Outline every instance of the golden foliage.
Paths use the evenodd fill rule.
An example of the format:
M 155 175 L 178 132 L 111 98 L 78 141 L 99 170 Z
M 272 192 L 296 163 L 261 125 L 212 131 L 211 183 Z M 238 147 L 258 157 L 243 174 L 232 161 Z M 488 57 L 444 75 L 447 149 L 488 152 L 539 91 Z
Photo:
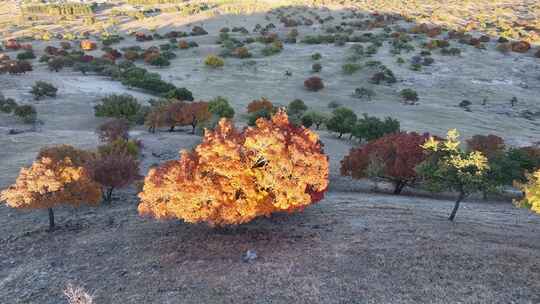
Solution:
M 294 127 L 289 121 L 285 112 L 281 110 L 269 120 L 261 119 L 257 120 L 256 127 L 246 129 L 242 132 L 238 132 L 229 120 L 222 119 L 214 131 L 206 131 L 203 141 L 193 152 L 181 151 L 180 160 L 166 162 L 159 167 L 151 169 L 145 180 L 143 191 L 139 195 L 141 202 L 138 208 L 140 214 L 152 216 L 159 219 L 178 218 L 190 223 L 207 222 L 213 225 L 221 225 L 245 223 L 259 216 L 266 216 L 274 212 L 301 210 L 312 203 L 321 199 L 328 186 L 328 158 L 323 152 L 317 135 L 308 129 L 301 127 Z
M 49 157 L 43 157 L 35 161 L 30 168 L 22 168 L 15 184 L 0 193 L 0 201 L 6 201 L 8 206 L 15 208 L 50 208 L 62 204 L 69 204 L 77 206 L 82 203 L 95 204 L 99 203 L 101 196 L 100 186 L 92 180 L 85 167 L 77 164 L 68 157 L 60 160 Z
M 540 170 L 528 175 L 528 182 L 523 185 L 518 185 L 524 193 L 524 199 L 518 203 L 518 205 L 530 208 L 533 211 L 540 214 Z

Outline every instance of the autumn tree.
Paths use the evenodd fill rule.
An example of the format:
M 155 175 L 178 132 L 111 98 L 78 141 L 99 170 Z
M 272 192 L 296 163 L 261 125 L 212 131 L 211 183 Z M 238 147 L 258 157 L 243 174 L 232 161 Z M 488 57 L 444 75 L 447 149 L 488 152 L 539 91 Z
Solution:
M 53 208 L 62 204 L 77 206 L 83 203 L 94 205 L 98 204 L 101 194 L 99 185 L 93 181 L 84 163 L 86 159 L 85 153 L 68 146 L 61 146 L 46 149 L 40 152 L 36 161 L 28 168 L 22 168 L 16 182 L 8 188 L 0 193 L 0 201 L 5 201 L 9 207 L 29 209 L 47 208 L 49 215 L 49 227 L 52 231 L 55 226 Z
M 533 173 L 528 174 L 528 179 L 527 183 L 523 184 L 518 184 L 519 188 L 523 191 L 524 197 L 521 201 L 517 202 L 519 206 L 528 208 L 535 212 L 540 214 L 540 170 Z
M 131 184 L 142 177 L 139 174 L 139 162 L 132 152 L 130 152 L 126 146 L 116 145 L 115 147 L 113 143 L 107 145 L 108 147 L 99 149 L 90 162 L 89 166 L 92 179 L 103 187 L 102 194 L 103 202 L 111 202 L 112 194 L 115 189 L 123 188 Z M 117 139 L 120 141 L 126 141 L 122 139 Z
M 486 181 L 486 174 L 489 169 L 488 159 L 479 151 L 466 152 L 460 149 L 459 133 L 454 128 L 447 133 L 446 140 L 440 141 L 431 136 L 422 146 L 428 155 L 425 161 L 420 164 L 417 168 L 417 172 L 426 184 L 429 190 L 436 191 L 450 190 L 455 191 L 459 194 L 454 207 L 449 217 L 449 221 L 453 221 L 458 210 L 461 201 L 471 194 L 478 191 L 482 190 Z
M 222 119 L 214 131 L 207 131 L 201 144 L 192 151 L 182 151 L 180 160 L 169 161 L 156 168 L 151 169 L 145 180 L 143 191 L 139 195 L 141 202 L 138 208 L 140 214 L 162 219 L 178 218 L 191 223 L 206 222 L 212 225 L 225 225 L 246 223 L 259 216 L 267 216 L 274 212 L 292 212 L 303 209 L 312 203 L 321 199 L 328 186 L 328 157 L 324 155 L 317 135 L 304 127 L 296 127 L 289 122 L 286 113 L 281 110 L 270 119 L 259 119 L 255 127 L 249 127 L 240 133 L 229 120 Z
M 349 153 L 341 162 L 341 175 L 348 176 L 358 179 L 368 177 L 382 178 L 391 182 L 394 184 L 394 194 L 400 194 L 403 188 L 416 182 L 417 180 L 416 166 L 424 160 L 426 155 L 421 145 L 429 138 L 429 134 L 423 134 L 402 132 L 386 135 L 378 139 L 369 142 L 365 145 L 360 147 L 351 149 Z
M 209 106 L 208 102 L 200 101 L 198 102 L 193 102 L 184 104 L 181 112 L 182 116 L 180 122 L 181 125 L 188 125 L 192 126 L 192 134 L 194 134 L 197 126 L 201 123 L 206 121 L 211 118 L 211 114 L 209 111 Z
M 271 101 L 264 97 L 263 97 L 259 100 L 254 100 L 249 103 L 247 107 L 247 112 L 249 113 L 253 113 L 264 109 L 270 112 L 272 111 L 274 107 Z

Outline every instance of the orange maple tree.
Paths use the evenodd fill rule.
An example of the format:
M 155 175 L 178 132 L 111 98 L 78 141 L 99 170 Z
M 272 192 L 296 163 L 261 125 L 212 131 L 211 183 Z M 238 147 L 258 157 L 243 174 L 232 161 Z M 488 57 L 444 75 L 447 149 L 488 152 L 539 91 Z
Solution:
M 169 161 L 156 168 L 152 168 L 145 180 L 143 191 L 139 195 L 141 202 L 138 207 L 140 214 L 162 219 L 179 218 L 189 223 L 206 222 L 212 225 L 222 225 L 246 223 L 259 216 L 267 216 L 274 212 L 292 212 L 300 210 L 322 198 L 328 186 L 328 158 L 323 152 L 318 136 L 313 132 L 303 127 L 296 127 L 290 123 L 285 112 L 281 109 L 269 120 L 261 118 L 256 123 L 256 127 L 250 127 L 239 133 L 228 119 L 222 119 L 214 131 L 206 131 L 203 142 L 192 151 L 181 151 L 179 160 Z
M 16 182 L 8 188 L 0 192 L 0 201 L 5 201 L 9 207 L 26 209 L 49 208 L 49 223 L 50 229 L 54 229 L 54 214 L 52 208 L 62 204 L 67 204 L 77 206 L 83 203 L 87 203 L 91 205 L 98 204 L 101 198 L 101 194 L 100 185 L 92 180 L 86 167 L 79 163 L 83 157 L 76 155 L 72 157 L 67 156 L 70 150 L 77 151 L 71 147 L 67 146 L 60 146 L 57 153 L 52 148 L 42 151 L 39 158 L 28 168 L 22 168 Z

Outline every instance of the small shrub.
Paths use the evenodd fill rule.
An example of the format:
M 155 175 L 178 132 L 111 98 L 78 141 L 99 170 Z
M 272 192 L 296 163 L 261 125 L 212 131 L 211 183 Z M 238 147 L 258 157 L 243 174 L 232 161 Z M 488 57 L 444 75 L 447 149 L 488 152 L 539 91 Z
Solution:
M 41 98 L 46 96 L 49 97 L 56 97 L 58 89 L 51 84 L 43 81 L 37 81 L 32 87 L 30 93 L 35 96 L 34 97 L 35 100 L 39 100 Z
M 16 107 L 13 111 L 13 114 L 19 118 L 25 123 L 35 123 L 37 119 L 37 112 L 34 107 L 35 106 L 29 105 L 21 105 Z
M 234 110 L 227 99 L 223 97 L 219 96 L 209 101 L 208 106 L 208 108 L 209 112 L 216 116 L 220 118 L 228 118 L 230 119 L 234 117 L 235 112 Z
M 128 133 L 130 125 L 129 121 L 123 118 L 118 119 L 113 119 L 100 125 L 97 129 L 96 132 L 98 136 L 101 141 L 109 143 L 115 141 L 119 139 L 127 140 L 129 137 L 129 133 Z
M 320 60 L 322 57 L 323 56 L 319 53 L 315 53 L 311 55 L 312 60 Z
M 169 99 L 173 99 L 181 101 L 193 101 L 194 99 L 192 92 L 185 88 L 176 88 L 172 90 L 171 90 L 164 94 L 163 95 L 164 98 Z
M 345 64 L 342 66 L 342 70 L 344 74 L 351 75 L 355 73 L 361 69 L 361 65 L 360 64 L 348 63 L 349 64 Z
M 417 102 L 419 98 L 418 99 L 418 95 L 416 91 L 411 89 L 404 89 L 400 91 L 400 95 L 406 104 L 413 104 Z
M 310 77 L 304 81 L 304 86 L 307 90 L 312 91 L 318 91 L 324 88 L 324 85 L 322 79 L 318 77 Z
M 322 69 L 322 65 L 319 63 L 314 63 L 312 66 L 312 71 L 315 73 L 319 73 Z
M 268 111 L 268 113 L 271 113 L 274 108 L 274 107 L 271 101 L 264 97 L 263 97 L 259 100 L 254 100 L 249 103 L 247 107 L 247 112 L 249 113 L 253 113 L 259 111 L 263 109 Z
M 8 114 L 12 113 L 18 105 L 13 98 L 5 98 L 0 92 L 0 112 L 2 112 Z
M 376 95 L 374 91 L 373 90 L 368 88 L 363 87 L 361 88 L 356 88 L 352 95 L 355 98 L 370 100 Z
M 208 55 L 205 59 L 204 61 L 205 65 L 214 68 L 216 68 L 224 66 L 224 60 L 221 58 L 215 55 Z
M 17 54 L 17 60 L 26 60 L 35 59 L 36 57 L 33 51 L 31 50 L 27 50 L 21 53 Z

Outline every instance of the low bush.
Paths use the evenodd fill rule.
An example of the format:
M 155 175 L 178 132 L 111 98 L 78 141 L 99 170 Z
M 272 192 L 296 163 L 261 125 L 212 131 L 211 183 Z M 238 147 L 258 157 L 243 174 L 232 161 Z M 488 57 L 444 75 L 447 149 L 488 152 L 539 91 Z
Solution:
M 322 79 L 318 77 L 314 76 L 309 78 L 304 81 L 304 86 L 307 90 L 312 91 L 318 91 L 324 88 L 324 85 Z
M 235 112 L 234 110 L 227 99 L 223 97 L 219 96 L 209 101 L 208 106 L 208 108 L 209 112 L 216 116 L 220 118 L 228 118 L 230 119 L 234 117 Z
M 271 101 L 264 97 L 263 97 L 259 100 L 254 100 L 249 103 L 247 107 L 247 112 L 249 113 L 253 113 L 263 109 L 265 110 L 269 113 L 273 111 L 274 107 Z
M 359 64 L 349 63 L 342 65 L 342 70 L 344 74 L 349 75 L 351 75 L 355 73 L 360 70 L 362 66 Z
M 25 50 L 25 51 L 18 54 L 17 55 L 17 60 L 28 60 L 35 59 L 36 57 L 33 51 L 34 50 Z
M 36 111 L 34 106 L 30 105 L 19 105 L 14 108 L 13 113 L 16 116 L 20 119 L 25 123 L 35 123 L 37 120 L 37 111 Z
M 118 94 L 114 94 L 109 96 L 102 99 L 100 104 L 94 106 L 95 114 L 96 117 L 105 117 L 122 118 L 127 120 L 131 122 L 135 122 L 137 117 L 138 112 L 141 110 L 141 106 L 138 102 L 136 98 L 128 94 L 116 95 Z
M 96 132 L 100 140 L 100 141 L 108 143 L 115 141 L 119 139 L 127 140 L 129 137 L 129 133 L 130 122 L 122 117 L 118 119 L 113 119 L 102 124 L 96 129 Z
M 414 104 L 419 100 L 418 95 L 416 91 L 412 89 L 404 89 L 400 91 L 400 95 L 404 102 L 404 103 L 409 104 Z
M 51 84 L 43 81 L 37 81 L 32 87 L 31 91 L 30 92 L 34 97 L 35 100 L 39 100 L 43 97 L 56 97 L 58 89 Z
M 216 68 L 224 66 L 224 60 L 221 58 L 215 55 L 208 55 L 205 59 L 204 61 L 205 65 L 214 68 Z

